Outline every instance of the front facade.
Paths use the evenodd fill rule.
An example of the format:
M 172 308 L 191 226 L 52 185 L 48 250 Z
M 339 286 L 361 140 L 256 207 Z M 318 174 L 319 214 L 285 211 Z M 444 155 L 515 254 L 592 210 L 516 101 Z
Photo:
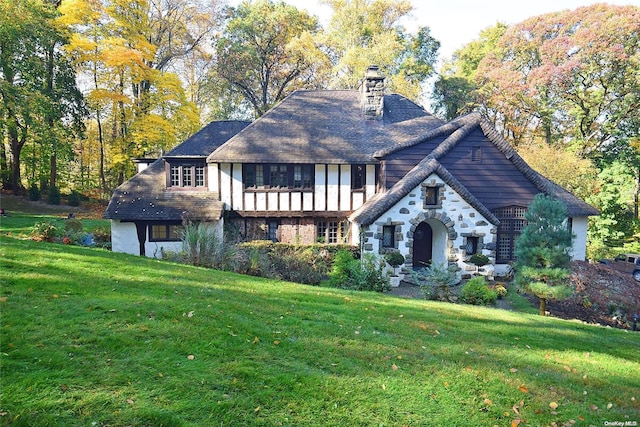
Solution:
M 467 262 L 473 253 L 483 253 L 493 261 L 487 272 L 505 270 L 514 258 L 514 242 L 525 224 L 524 212 L 537 193 L 546 193 L 566 204 L 575 238 L 573 258 L 585 258 L 587 217 L 598 213 L 595 209 L 532 170 L 477 112 L 445 123 L 400 95 L 384 94 L 384 81 L 375 68 L 369 70 L 360 91 L 297 91 L 255 122 L 214 122 L 157 161 L 116 190 L 105 215 L 112 220 L 113 250 L 157 257 L 163 250 L 179 250 L 178 232 L 183 220 L 207 221 L 239 240 L 266 239 L 294 244 L 347 243 L 360 246 L 362 251 L 380 256 L 393 250 L 405 255 L 404 271 L 432 264 L 454 264 L 462 274 L 474 268 Z

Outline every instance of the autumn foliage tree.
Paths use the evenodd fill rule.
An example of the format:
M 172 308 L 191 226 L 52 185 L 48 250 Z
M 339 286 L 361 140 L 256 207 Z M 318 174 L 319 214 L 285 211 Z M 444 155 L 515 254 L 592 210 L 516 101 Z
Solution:
M 422 85 L 434 72 L 440 43 L 432 37 L 428 27 L 420 27 L 415 35 L 408 33 L 402 25 L 402 20 L 408 16 L 413 9 L 409 0 L 323 0 L 322 3 L 330 6 L 333 11 L 331 19 L 326 29 L 318 35 L 317 40 L 327 54 L 331 67 L 331 80 L 327 83 L 330 88 L 341 89 L 358 88 L 366 70 L 372 64 L 378 65 L 388 80 L 391 90 L 404 95 L 411 99 L 418 100 L 422 94 Z
M 62 49 L 68 40 L 64 29 L 56 21 L 56 9 L 51 3 L 41 0 L 19 0 L 15 1 L 1 0 L 0 5 L 0 132 L 2 139 L 0 158 L 3 186 L 19 193 L 24 192 L 23 169 L 26 160 L 29 167 L 27 178 L 30 183 L 50 187 L 56 187 L 58 161 L 62 158 L 68 161 L 73 157 L 69 140 L 81 130 L 84 111 L 82 97 L 76 86 L 74 68 Z
M 318 30 L 317 18 L 310 16 L 305 12 L 283 2 L 276 3 L 270 0 L 243 1 L 237 8 L 229 8 L 229 18 L 221 37 L 217 40 L 215 72 L 210 77 L 220 79 L 227 85 L 219 88 L 222 93 L 227 88 L 229 95 L 226 100 L 234 100 L 233 94 L 241 95 L 235 101 L 244 101 L 247 110 L 252 111 L 255 117 L 261 116 L 276 103 L 295 90 L 315 87 L 315 76 L 318 71 L 318 61 L 319 53 L 312 39 L 312 34 Z

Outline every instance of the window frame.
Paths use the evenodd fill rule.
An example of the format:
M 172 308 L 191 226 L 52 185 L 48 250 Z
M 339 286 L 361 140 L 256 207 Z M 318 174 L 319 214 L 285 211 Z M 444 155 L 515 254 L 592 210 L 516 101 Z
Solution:
M 496 235 L 496 263 L 507 263 L 516 260 L 515 253 L 515 243 L 517 239 L 521 234 L 522 230 L 527 224 L 525 217 L 528 208 L 518 205 L 513 205 L 495 209 L 491 212 L 500 220 Z M 505 257 L 505 251 L 500 245 L 505 245 L 507 254 Z
M 323 219 L 316 221 L 316 240 L 325 244 L 341 244 L 347 241 L 348 235 L 348 226 L 347 221 L 336 219 Z
M 382 234 L 381 245 L 383 249 L 396 249 L 395 233 L 396 225 L 384 225 L 382 228 Z M 390 239 L 389 243 L 386 241 Z
M 315 164 L 273 163 L 244 163 L 242 166 L 242 180 L 244 189 L 250 191 L 313 191 L 315 183 Z
M 168 172 L 168 188 L 177 189 L 206 189 L 207 185 L 207 168 L 205 163 L 201 162 L 169 162 Z
M 182 223 L 162 223 L 158 224 L 149 224 L 149 242 L 177 242 L 181 241 L 180 233 L 183 229 Z M 164 229 L 164 232 L 161 230 Z
M 366 168 L 366 164 L 351 164 L 351 191 L 364 191 L 366 187 L 366 177 L 367 173 Z

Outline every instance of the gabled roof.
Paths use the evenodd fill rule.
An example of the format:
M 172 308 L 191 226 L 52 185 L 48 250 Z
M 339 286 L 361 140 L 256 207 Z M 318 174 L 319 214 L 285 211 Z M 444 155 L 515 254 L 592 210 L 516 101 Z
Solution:
M 147 168 L 124 183 L 115 190 L 104 215 L 106 219 L 161 221 L 173 220 L 178 221 L 186 217 L 205 220 L 216 220 L 220 218 L 223 210 L 223 203 L 219 201 L 217 193 L 206 191 L 173 191 L 165 189 L 165 163 L 164 159 L 159 159 Z
M 376 163 L 373 153 L 379 150 L 392 147 L 408 139 L 417 137 L 442 124 L 441 120 L 431 115 L 414 103 L 399 95 L 385 95 L 382 120 L 365 120 L 361 111 L 360 92 L 353 90 L 334 90 L 330 91 L 296 91 L 207 157 L 208 162 L 268 163 Z
M 209 220 L 215 220 L 219 219 L 224 208 L 223 203 L 219 201 L 217 193 L 208 191 L 204 188 L 196 191 L 188 190 L 184 191 L 167 189 L 166 184 L 165 159 L 160 159 L 118 187 L 114 192 L 104 215 L 106 219 L 135 220 L 177 220 L 181 220 L 186 216 L 194 218 Z M 172 159 L 177 158 L 188 159 L 199 158 L 203 159 L 213 151 L 247 126 L 250 122 L 240 121 L 217 121 L 209 124 L 186 140 L 165 154 L 164 158 Z
M 456 119 L 426 133 L 422 136 L 387 149 L 382 149 L 375 153 L 375 157 L 382 158 L 395 152 L 431 139 L 447 135 L 444 141 L 440 144 L 401 179 L 386 192 L 380 193 L 370 199 L 350 216 L 349 220 L 367 225 L 371 224 L 380 216 L 413 190 L 432 173 L 436 174 L 449 185 L 488 220 L 496 225 L 500 222 L 483 203 L 445 168 L 438 160 L 442 158 L 474 130 L 479 127 L 485 135 L 539 191 L 555 198 L 566 204 L 569 217 L 599 215 L 599 211 L 538 173 L 529 166 L 524 161 L 502 136 L 478 113 L 472 113 Z
M 251 122 L 243 121 L 213 121 L 183 142 L 165 154 L 164 157 L 206 157 L 236 134 L 249 125 Z

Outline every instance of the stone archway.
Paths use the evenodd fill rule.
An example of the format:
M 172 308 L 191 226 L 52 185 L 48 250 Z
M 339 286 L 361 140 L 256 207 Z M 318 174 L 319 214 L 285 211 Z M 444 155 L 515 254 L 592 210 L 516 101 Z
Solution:
M 445 213 L 434 210 L 428 210 L 421 213 L 411 221 L 411 226 L 408 235 L 408 246 L 410 249 L 410 260 L 412 268 L 419 268 L 423 266 L 425 256 L 430 256 L 431 260 L 433 264 L 440 264 L 457 265 L 456 261 L 450 261 L 456 259 L 456 253 L 454 247 L 454 242 L 458 235 L 454 228 L 455 222 L 448 217 Z M 430 250 L 423 247 L 416 251 L 416 243 L 421 244 L 430 244 L 423 239 L 429 238 L 431 247 Z M 425 231 L 431 229 L 431 236 L 425 236 Z

